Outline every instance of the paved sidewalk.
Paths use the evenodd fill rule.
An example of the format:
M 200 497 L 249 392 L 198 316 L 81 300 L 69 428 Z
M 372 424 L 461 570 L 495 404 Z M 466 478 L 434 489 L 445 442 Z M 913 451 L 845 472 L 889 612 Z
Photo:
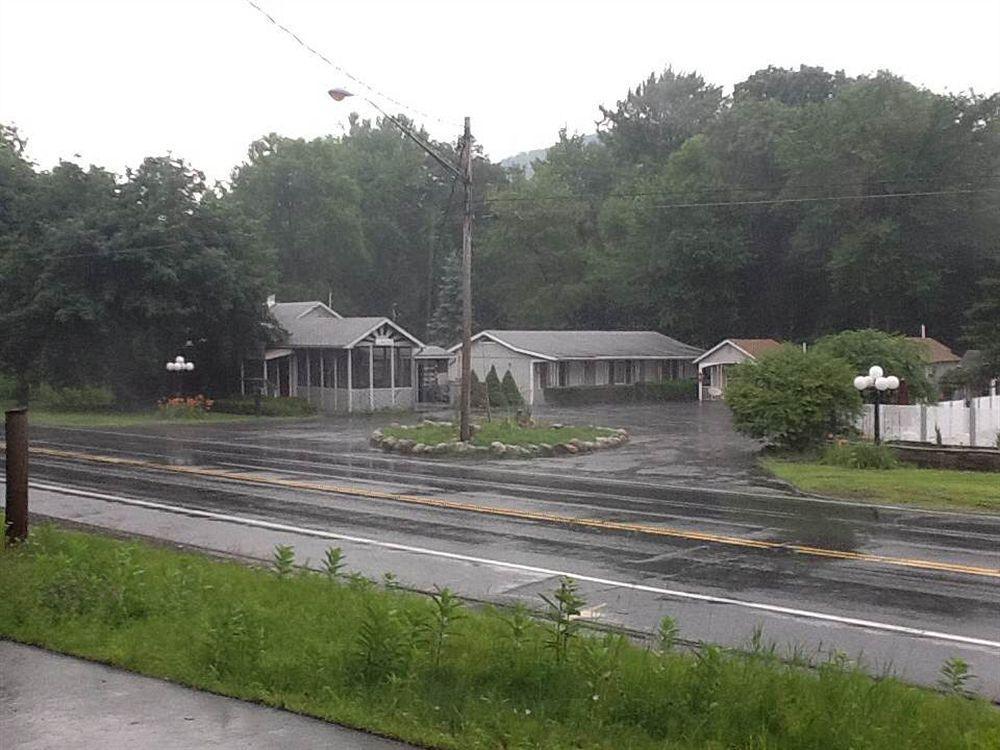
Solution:
M 104 750 L 151 748 L 162 750 L 212 749 L 269 750 L 276 748 L 327 748 L 335 750 L 407 750 L 408 746 L 302 716 L 207 693 L 12 642 L 0 641 L 0 746 L 5 750 L 68 750 L 100 748 Z

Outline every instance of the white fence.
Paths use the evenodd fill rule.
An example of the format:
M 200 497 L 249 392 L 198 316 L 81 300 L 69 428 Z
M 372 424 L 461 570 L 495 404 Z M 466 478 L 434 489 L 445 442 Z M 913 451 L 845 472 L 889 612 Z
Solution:
M 1000 394 L 965 400 L 940 402 L 932 405 L 882 405 L 880 409 L 881 437 L 885 440 L 899 440 L 919 442 L 936 443 L 940 434 L 940 444 L 991 447 L 996 447 L 1000 430 Z M 859 427 L 866 437 L 872 437 L 874 425 L 874 406 L 866 403 Z

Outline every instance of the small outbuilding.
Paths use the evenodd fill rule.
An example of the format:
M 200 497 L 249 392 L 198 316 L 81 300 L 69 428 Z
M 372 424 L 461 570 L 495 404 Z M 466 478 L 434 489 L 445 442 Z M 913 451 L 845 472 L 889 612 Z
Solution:
M 625 385 L 696 377 L 694 360 L 701 353 L 700 349 L 654 331 L 556 331 L 534 330 L 487 330 L 474 335 L 472 342 L 471 370 L 483 381 L 494 366 L 500 379 L 509 371 L 527 404 L 536 406 L 545 403 L 545 389 L 578 386 Z M 451 380 L 459 381 L 461 368 L 461 345 L 456 345 L 449 350 L 455 357 L 451 364 Z
M 699 401 L 721 399 L 724 395 L 727 379 L 727 370 L 732 366 L 749 360 L 755 361 L 762 353 L 779 348 L 781 344 L 776 340 L 769 338 L 765 339 L 726 339 L 708 350 L 695 359 L 698 373 L 699 391 Z

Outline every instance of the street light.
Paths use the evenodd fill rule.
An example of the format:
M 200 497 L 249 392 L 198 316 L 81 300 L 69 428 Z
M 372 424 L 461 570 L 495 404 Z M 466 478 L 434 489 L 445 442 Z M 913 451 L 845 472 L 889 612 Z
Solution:
M 396 118 L 386 112 L 368 97 L 362 97 L 373 107 L 447 171 L 462 181 L 465 188 L 462 249 L 462 325 L 460 403 L 460 441 L 471 440 L 470 406 L 471 396 L 472 287 L 471 280 L 472 248 L 472 137 L 469 117 L 465 117 L 459 164 L 455 165 L 442 157 L 427 143 Z M 327 92 L 333 100 L 339 102 L 354 95 L 344 88 L 333 88 Z
M 183 395 L 181 386 L 182 382 L 180 373 L 193 371 L 194 367 L 194 362 L 186 361 L 183 356 L 177 356 L 175 359 L 166 363 L 166 370 L 178 373 L 177 379 L 178 385 L 178 395 Z
M 860 392 L 874 388 L 874 442 L 877 444 L 881 442 L 880 417 L 880 410 L 881 396 L 883 392 L 897 390 L 901 384 L 899 378 L 893 375 L 885 376 L 883 368 L 874 364 L 869 370 L 868 375 L 858 375 L 853 382 L 854 387 Z

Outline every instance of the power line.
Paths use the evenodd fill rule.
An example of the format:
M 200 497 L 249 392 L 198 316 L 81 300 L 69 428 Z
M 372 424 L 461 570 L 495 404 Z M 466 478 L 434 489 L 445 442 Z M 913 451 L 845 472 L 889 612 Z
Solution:
M 769 199 L 726 201 L 683 202 L 660 204 L 652 204 L 645 207 L 664 209 L 700 207 L 714 207 L 781 204 L 853 200 L 864 199 L 879 199 L 966 195 L 1000 191 L 999 187 L 974 189 L 898 192 L 894 193 L 856 194 L 829 196 L 795 197 Z
M 661 190 L 649 191 L 572 193 L 559 195 L 538 195 L 514 196 L 496 195 L 483 199 L 488 203 L 516 203 L 549 201 L 554 202 L 584 202 L 596 199 L 670 197 L 674 194 Z M 793 184 L 792 187 L 801 190 L 815 189 L 819 190 L 842 186 L 860 186 L 869 184 L 908 183 L 926 183 L 936 181 L 940 178 L 901 178 L 897 179 L 868 180 L 862 179 L 810 184 Z M 746 192 L 764 192 L 784 189 L 788 183 L 775 183 L 770 185 L 721 185 L 714 187 L 699 188 L 697 192 L 704 193 Z M 971 181 L 954 183 L 947 190 L 960 189 L 964 186 L 990 189 Z
M 325 55 L 307 43 L 295 32 L 277 20 L 253 0 L 245 0 L 247 4 L 265 17 L 270 23 L 290 37 L 304 49 L 352 81 L 378 97 L 397 106 L 410 111 L 424 118 L 434 120 L 444 125 L 457 126 L 456 122 L 446 120 L 422 111 L 404 103 L 388 95 L 362 80 L 331 60 Z M 384 114 L 378 106 L 365 97 L 366 100 Z

